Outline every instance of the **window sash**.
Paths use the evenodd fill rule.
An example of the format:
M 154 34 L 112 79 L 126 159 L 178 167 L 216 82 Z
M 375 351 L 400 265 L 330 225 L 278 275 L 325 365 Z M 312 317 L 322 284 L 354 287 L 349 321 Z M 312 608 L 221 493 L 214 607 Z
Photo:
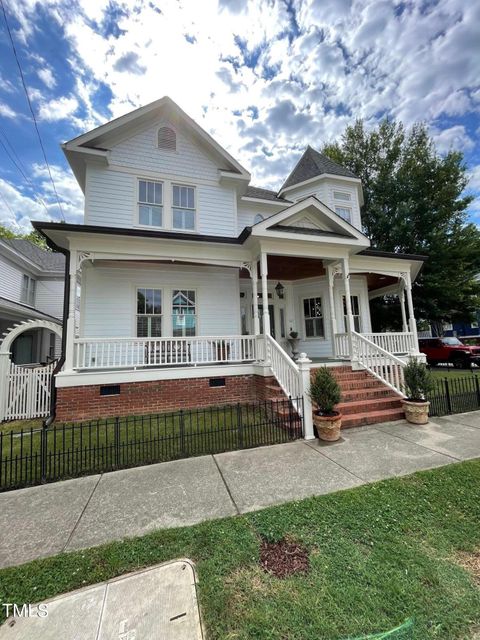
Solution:
M 354 329 L 357 333 L 361 333 L 361 319 L 359 299 L 359 295 L 351 295 L 350 298 L 351 300 L 352 314 L 354 321 Z M 345 331 L 348 332 L 348 318 L 346 306 L 346 297 L 344 294 L 342 297 L 343 304 L 344 322 Z
M 305 334 L 306 338 L 319 337 L 325 337 L 323 313 L 322 301 L 321 297 L 303 298 L 303 307 L 305 330 Z
M 333 195 L 334 199 L 349 202 L 351 202 L 351 194 L 347 192 L 337 191 L 333 191 Z
M 22 280 L 21 295 L 20 301 L 30 306 L 34 306 L 35 300 L 36 284 L 36 280 L 35 280 L 24 273 Z
M 138 185 L 138 212 L 139 224 L 148 226 L 163 227 L 163 183 L 144 180 L 139 180 Z
M 193 290 L 172 290 L 172 335 L 175 337 L 181 337 L 196 336 L 196 331 L 197 320 L 196 313 L 196 292 Z
M 173 184 L 172 187 L 172 226 L 174 229 L 191 230 L 195 230 L 195 218 L 196 214 L 195 195 L 195 188 L 191 186 L 177 185 Z
M 335 211 L 340 217 L 348 222 L 351 222 L 352 215 L 352 211 L 351 207 L 336 206 Z
M 137 337 L 161 337 L 162 333 L 162 289 L 142 288 L 137 289 L 137 308 L 136 319 Z

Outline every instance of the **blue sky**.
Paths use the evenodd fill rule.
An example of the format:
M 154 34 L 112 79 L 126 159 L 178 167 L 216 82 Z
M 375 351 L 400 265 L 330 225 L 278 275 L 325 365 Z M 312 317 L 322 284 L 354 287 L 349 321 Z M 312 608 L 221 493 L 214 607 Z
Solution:
M 83 198 L 61 152 L 59 144 L 114 117 L 168 94 L 252 172 L 254 185 L 277 188 L 308 143 L 317 148 L 339 136 L 347 125 L 360 116 L 371 126 L 387 114 L 409 125 L 421 119 L 427 123 L 441 153 L 456 148 L 464 153 L 471 177 L 469 191 L 477 197 L 470 209 L 470 218 L 480 225 L 480 3 L 469 0 L 217 0 L 126 0 L 122 2 L 98 0 L 41 0 L 3 0 L 66 220 L 76 223 L 82 221 Z M 3 20 L 0 13 L 0 142 L 0 180 L 0 223 L 28 232 L 30 219 L 60 219 L 60 209 L 57 205 L 32 123 Z M 26 176 L 12 163 L 12 157 Z

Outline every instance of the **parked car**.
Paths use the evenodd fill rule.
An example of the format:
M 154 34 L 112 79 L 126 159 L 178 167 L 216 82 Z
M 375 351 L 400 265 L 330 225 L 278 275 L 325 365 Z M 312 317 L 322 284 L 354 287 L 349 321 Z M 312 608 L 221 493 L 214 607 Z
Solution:
M 472 364 L 480 365 L 480 347 L 467 345 L 463 343 L 456 337 L 443 337 L 439 338 L 423 338 L 419 339 L 419 350 L 426 355 L 428 364 L 433 365 L 441 363 L 447 363 L 452 364 L 456 368 L 470 368 Z

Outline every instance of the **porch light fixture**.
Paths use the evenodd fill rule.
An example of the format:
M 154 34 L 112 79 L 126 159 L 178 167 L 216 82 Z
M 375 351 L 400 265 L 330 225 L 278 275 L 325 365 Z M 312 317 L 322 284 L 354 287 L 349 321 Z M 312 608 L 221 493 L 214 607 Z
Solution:
M 275 290 L 279 299 L 283 299 L 284 297 L 285 289 L 283 285 L 282 285 L 279 281 L 275 287 Z

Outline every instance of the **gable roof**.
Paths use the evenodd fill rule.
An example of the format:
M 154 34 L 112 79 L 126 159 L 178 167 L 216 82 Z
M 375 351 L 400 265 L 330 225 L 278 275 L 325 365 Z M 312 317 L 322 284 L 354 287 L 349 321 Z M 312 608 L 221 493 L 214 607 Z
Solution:
M 287 203 L 292 202 L 282 197 L 277 195 L 277 192 L 270 190 L 262 188 L 251 186 L 247 186 L 244 197 L 259 199 L 264 200 L 269 200 L 280 203 Z
M 46 250 L 25 239 L 17 239 L 1 238 L 2 242 L 19 254 L 32 262 L 42 270 L 52 272 L 58 272 L 63 274 L 64 270 L 65 258 L 63 254 Z
M 349 170 L 333 161 L 325 155 L 315 150 L 309 145 L 295 166 L 280 189 L 279 193 L 290 187 L 323 174 L 329 174 L 352 178 L 358 177 Z
M 123 131 L 127 132 L 131 128 L 147 124 L 165 114 L 186 126 L 195 137 L 214 152 L 216 156 L 222 158 L 228 168 L 227 170 L 237 177 L 250 181 L 250 173 L 172 100 L 169 96 L 164 97 L 112 120 L 63 144 L 62 148 L 82 189 L 84 188 L 85 174 L 85 157 L 89 154 L 108 162 L 109 141 L 112 137 L 117 138 Z M 218 167 L 222 170 L 227 167 Z

